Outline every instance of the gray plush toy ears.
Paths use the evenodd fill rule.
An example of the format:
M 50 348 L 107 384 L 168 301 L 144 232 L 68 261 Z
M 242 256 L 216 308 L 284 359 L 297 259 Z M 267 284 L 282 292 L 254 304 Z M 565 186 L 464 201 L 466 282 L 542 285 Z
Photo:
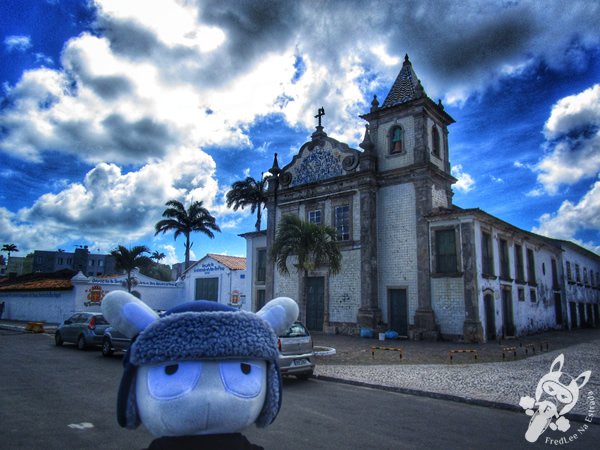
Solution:
M 101 307 L 103 315 L 112 326 L 127 337 L 132 338 L 145 329 L 146 327 L 159 318 L 158 314 L 146 304 L 134 296 L 124 291 L 112 291 L 104 297 Z
M 105 296 L 102 303 L 102 312 L 109 323 L 116 329 L 129 338 L 133 338 L 153 322 L 159 318 L 158 314 L 146 304 L 134 296 L 124 291 L 112 291 Z M 270 301 L 256 314 L 270 325 L 277 336 L 283 333 L 298 319 L 299 309 L 297 304 L 293 299 L 286 297 L 279 297 Z
M 270 301 L 256 313 L 260 318 L 268 322 L 277 335 L 281 335 L 296 321 L 299 315 L 299 308 L 297 304 L 293 299 L 286 297 L 279 297 Z

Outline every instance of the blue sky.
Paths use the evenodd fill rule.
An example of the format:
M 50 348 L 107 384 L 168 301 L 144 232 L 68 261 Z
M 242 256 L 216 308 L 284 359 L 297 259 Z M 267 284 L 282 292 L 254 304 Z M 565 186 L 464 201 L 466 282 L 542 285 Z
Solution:
M 465 208 L 478 207 L 525 230 L 575 241 L 597 252 L 600 248 L 600 8 L 597 1 L 572 1 L 566 9 L 561 1 L 476 1 L 470 2 L 418 1 L 330 1 L 326 2 L 121 0 L 2 0 L 0 10 L 0 243 L 17 243 L 20 257 L 33 250 L 71 249 L 77 245 L 88 245 L 95 251 L 108 252 L 117 245 L 144 245 L 167 254 L 169 264 L 183 260 L 183 241 L 152 233 L 167 200 L 203 200 L 223 230 L 213 240 L 195 234 L 193 251 L 196 259 L 209 252 L 245 255 L 245 241 L 237 234 L 253 230 L 255 219 L 246 211 L 231 211 L 223 202 L 230 184 L 249 175 L 257 177 L 270 168 L 275 151 L 284 166 L 314 131 L 316 108 L 325 107 L 323 123 L 328 134 L 357 148 L 365 127 L 359 115 L 368 111 L 374 93 L 383 102 L 407 54 L 429 97 L 442 100 L 456 122 L 450 127 L 449 144 L 453 172 L 459 181 L 454 187 L 454 204 Z

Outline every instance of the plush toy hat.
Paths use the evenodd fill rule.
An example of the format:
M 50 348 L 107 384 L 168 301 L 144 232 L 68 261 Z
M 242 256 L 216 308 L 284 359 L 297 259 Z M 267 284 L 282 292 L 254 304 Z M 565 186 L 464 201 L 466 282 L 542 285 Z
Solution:
M 141 368 L 169 367 L 179 363 L 219 363 L 221 380 L 226 386 L 229 379 L 242 384 L 241 388 L 230 383 L 237 402 L 252 397 L 243 384 L 245 380 L 239 374 L 232 379 L 224 367 L 231 361 L 263 361 L 266 365 L 266 386 L 260 387 L 264 392 L 264 401 L 254 422 L 258 427 L 266 427 L 276 418 L 281 405 L 281 379 L 278 364 L 277 335 L 286 330 L 298 317 L 298 305 L 290 298 L 279 298 L 271 301 L 256 314 L 242 311 L 214 302 L 198 301 L 182 304 L 166 312 L 160 317 L 145 304 L 131 295 L 121 291 L 116 291 L 108 294 L 103 301 L 102 310 L 110 324 L 124 334 L 134 339 L 124 360 L 124 372 L 119 390 L 117 410 L 118 423 L 123 427 L 135 428 L 142 422 L 149 426 L 140 414 L 139 405 L 144 404 L 138 396 Z M 176 385 L 156 388 L 162 392 L 192 392 L 194 388 L 184 389 Z M 161 383 L 178 383 L 176 379 L 163 376 Z M 202 385 L 199 374 L 197 378 L 192 386 Z M 155 434 L 161 435 L 164 430 L 151 430 Z M 198 430 L 199 435 L 207 430 Z M 151 383 L 150 379 L 143 382 Z

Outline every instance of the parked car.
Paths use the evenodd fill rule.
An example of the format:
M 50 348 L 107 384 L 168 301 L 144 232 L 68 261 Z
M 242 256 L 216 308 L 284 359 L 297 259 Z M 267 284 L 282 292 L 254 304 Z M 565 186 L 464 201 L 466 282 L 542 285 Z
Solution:
M 314 354 L 312 337 L 309 332 L 303 324 L 299 322 L 295 322 L 283 335 L 279 336 L 278 342 L 280 371 L 282 375 L 294 375 L 301 379 L 308 379 L 313 373 L 315 365 L 313 361 Z
M 112 355 L 116 351 L 127 351 L 131 343 L 131 339 L 121 333 L 112 327 L 108 327 L 104 332 L 102 343 L 102 355 L 107 357 Z
M 312 337 L 304 325 L 300 322 L 295 322 L 285 333 L 278 337 L 279 363 L 281 375 L 294 375 L 300 379 L 308 379 L 313 373 L 315 365 L 313 361 L 314 354 Z M 105 356 L 110 356 L 116 351 L 126 351 L 132 340 L 111 327 L 109 327 L 105 330 L 102 342 L 102 354 Z
M 83 350 L 89 347 L 101 345 L 105 329 L 110 326 L 101 313 L 83 312 L 79 312 L 74 314 L 59 325 L 55 333 L 55 342 L 56 346 L 62 346 L 64 342 L 77 344 L 78 349 Z

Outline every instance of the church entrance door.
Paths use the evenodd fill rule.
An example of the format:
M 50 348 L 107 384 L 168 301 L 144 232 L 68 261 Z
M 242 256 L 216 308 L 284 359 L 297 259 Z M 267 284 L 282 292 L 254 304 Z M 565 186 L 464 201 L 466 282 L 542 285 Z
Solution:
M 309 330 L 314 331 L 323 331 L 324 311 L 324 277 L 308 277 L 306 280 L 307 305 L 306 303 L 306 325 Z
M 495 304 L 493 295 L 487 293 L 484 297 L 485 319 L 486 334 L 486 338 L 488 341 L 496 339 L 496 334 L 495 311 Z
M 390 329 L 399 333 L 400 336 L 408 336 L 408 313 L 406 289 L 391 289 L 388 291 L 389 311 L 389 321 Z

